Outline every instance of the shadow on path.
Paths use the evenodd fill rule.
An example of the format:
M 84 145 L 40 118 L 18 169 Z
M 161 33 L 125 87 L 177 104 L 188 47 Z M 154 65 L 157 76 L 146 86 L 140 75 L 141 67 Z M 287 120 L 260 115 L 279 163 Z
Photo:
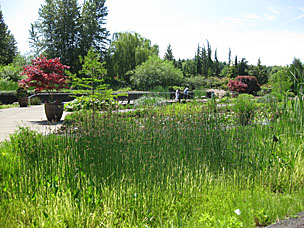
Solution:
M 46 120 L 41 120 L 43 121 L 27 121 L 33 124 L 41 125 L 42 126 L 51 126 L 62 125 L 64 121 L 63 120 L 56 122 L 50 122 Z

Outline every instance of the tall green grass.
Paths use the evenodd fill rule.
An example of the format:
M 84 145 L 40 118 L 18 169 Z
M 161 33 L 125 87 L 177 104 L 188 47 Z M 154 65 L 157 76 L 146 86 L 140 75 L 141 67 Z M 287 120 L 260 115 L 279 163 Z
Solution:
M 137 227 L 253 227 L 257 225 L 268 225 L 279 217 L 296 213 L 304 209 L 303 190 L 304 177 L 303 148 L 303 102 L 295 99 L 289 106 L 287 101 L 284 110 L 270 120 L 269 125 L 253 124 L 244 125 L 238 124 L 228 125 L 222 114 L 198 105 L 163 106 L 158 112 L 146 113 L 140 117 L 127 117 L 108 113 L 95 116 L 92 122 L 92 113 L 74 113 L 74 125 L 70 126 L 67 131 L 59 135 L 43 136 L 27 129 L 23 129 L 11 136 L 10 143 L 1 144 L 0 153 L 0 226 L 11 227 Z

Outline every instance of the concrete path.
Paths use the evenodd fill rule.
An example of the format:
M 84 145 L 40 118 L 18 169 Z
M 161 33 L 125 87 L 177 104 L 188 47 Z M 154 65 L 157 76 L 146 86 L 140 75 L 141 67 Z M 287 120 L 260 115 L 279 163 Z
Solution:
M 44 105 L 37 105 L 21 108 L 20 107 L 14 108 L 0 109 L 0 142 L 9 139 L 9 134 L 12 134 L 20 126 L 24 127 L 28 127 L 39 132 L 46 134 L 52 131 L 61 127 L 63 121 L 55 123 L 49 123 L 46 118 L 44 110 Z M 63 120 L 67 113 L 65 111 L 61 119 Z

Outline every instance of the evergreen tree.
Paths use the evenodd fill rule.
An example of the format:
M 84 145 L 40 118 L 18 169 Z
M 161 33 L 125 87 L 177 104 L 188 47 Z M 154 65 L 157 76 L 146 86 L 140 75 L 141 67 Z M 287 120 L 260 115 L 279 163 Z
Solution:
M 235 78 L 236 77 L 238 73 L 237 66 L 233 65 L 230 65 L 227 70 L 227 77 L 230 78 Z
M 14 58 L 17 54 L 17 52 L 16 41 L 14 37 L 10 32 L 10 31 L 4 21 L 3 14 L 1 8 L 0 9 L 0 65 L 6 65 L 13 62 Z
M 164 56 L 164 60 L 166 60 L 170 61 L 175 62 L 175 61 L 172 50 L 170 43 L 167 48 L 166 52 Z
M 80 55 L 84 56 L 90 49 L 92 47 L 98 52 L 104 54 L 108 40 L 109 33 L 105 27 L 105 19 L 108 14 L 107 8 L 105 5 L 105 0 L 86 0 L 83 6 L 80 20 Z
M 197 51 L 195 56 L 196 72 L 195 71 L 196 75 L 201 75 L 202 73 L 202 60 L 200 50 L 200 46 L 198 45 Z
M 231 48 L 229 48 L 228 59 L 228 65 L 232 64 L 231 63 Z
M 217 54 L 217 49 L 215 50 L 214 61 L 214 74 L 215 76 L 219 76 L 221 72 L 220 66 L 220 62 L 218 61 Z
M 62 63 L 74 67 L 78 62 L 78 53 L 77 53 L 79 33 L 79 16 L 80 18 L 79 10 L 80 8 L 76 0 L 46 0 L 39 10 L 39 19 L 31 25 L 30 36 L 30 43 L 32 48 L 35 49 L 35 54 L 38 55 L 42 53 L 49 58 L 55 58 L 57 57 L 61 59 Z
M 213 68 L 212 53 L 211 46 L 208 40 L 206 40 L 207 44 L 207 57 L 206 62 L 207 66 L 206 67 L 208 70 L 208 74 L 206 75 L 211 76 L 212 76 L 213 72 Z
M 57 36 L 53 38 L 56 40 L 56 45 L 58 48 L 55 54 L 61 57 L 61 61 L 69 65 L 74 66 L 79 63 L 78 58 L 77 42 L 78 40 L 79 24 L 78 20 L 80 16 L 79 13 L 79 7 L 76 0 L 62 0 L 58 1 L 58 5 L 57 20 L 63 23 L 57 23 L 55 32 Z M 84 53 L 79 54 L 87 55 L 88 50 Z
M 184 61 L 183 60 L 183 65 L 182 69 L 184 76 L 189 78 L 190 77 L 196 75 L 197 75 L 197 64 L 194 59 L 188 59 Z
M 248 73 L 248 61 L 244 58 L 242 58 L 240 62 L 238 64 L 238 75 L 247 75 Z
M 201 55 L 202 61 L 202 75 L 207 76 L 208 74 L 208 61 L 207 52 L 204 46 L 202 49 Z
M 259 84 L 262 85 L 266 83 L 267 83 L 268 79 L 267 70 L 266 72 L 266 67 L 261 64 L 261 61 L 259 57 L 257 64 L 257 66 L 251 66 L 248 72 L 250 74 L 248 75 L 254 76 L 256 77 Z
M 104 48 L 107 39 L 108 33 L 104 26 L 104 21 L 107 14 L 107 9 L 104 5 L 105 0 L 86 0 L 81 8 L 77 2 L 77 0 L 46 0 L 39 10 L 39 20 L 32 24 L 30 32 L 30 43 L 36 55 L 42 52 L 49 58 L 59 57 L 64 64 L 72 66 L 72 71 L 77 73 L 81 66 L 78 60 L 78 55 L 85 56 L 92 46 L 99 54 Z
M 183 73 L 183 61 L 179 58 L 176 64 L 176 67 L 182 71 Z

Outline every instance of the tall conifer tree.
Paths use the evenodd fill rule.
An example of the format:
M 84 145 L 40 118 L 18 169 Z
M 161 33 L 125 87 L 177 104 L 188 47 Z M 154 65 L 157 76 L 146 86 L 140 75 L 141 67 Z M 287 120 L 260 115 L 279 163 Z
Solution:
M 0 9 L 0 65 L 6 65 L 12 62 L 17 53 L 16 41 L 14 37 L 11 33 L 4 21 L 3 13 L 2 12 L 1 7 Z
M 105 28 L 106 20 L 108 13 L 107 7 L 105 5 L 105 0 L 85 0 L 82 8 L 81 17 L 79 21 L 80 23 L 80 55 L 84 56 L 93 46 L 94 50 L 100 53 L 102 57 L 105 51 L 106 44 L 108 41 L 109 33 L 107 29 Z
M 39 20 L 32 24 L 32 28 L 30 32 L 31 47 L 35 49 L 36 54 L 41 54 L 41 52 L 50 58 L 59 57 L 64 64 L 72 66 L 72 71 L 77 72 L 81 67 L 77 57 L 80 55 L 84 57 L 92 46 L 96 52 L 101 53 L 103 50 L 107 41 L 108 32 L 105 27 L 105 18 L 107 15 L 107 8 L 104 6 L 105 0 L 86 0 L 81 7 L 76 0 L 46 0 L 39 10 Z
M 167 48 L 166 52 L 164 56 L 164 60 L 172 61 L 175 62 L 174 55 L 173 57 L 173 53 L 170 43 Z
M 197 75 L 201 75 L 202 73 L 202 63 L 201 50 L 199 44 L 197 50 L 195 57 L 196 69 L 196 73 Z

